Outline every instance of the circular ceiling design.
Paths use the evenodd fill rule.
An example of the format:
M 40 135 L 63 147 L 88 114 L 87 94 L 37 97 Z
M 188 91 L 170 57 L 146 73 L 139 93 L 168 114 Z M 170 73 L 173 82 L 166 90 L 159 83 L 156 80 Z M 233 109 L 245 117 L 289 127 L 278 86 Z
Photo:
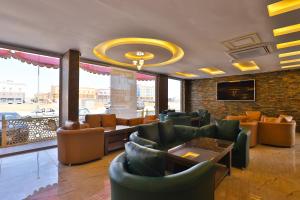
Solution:
M 111 40 L 98 44 L 93 50 L 94 55 L 98 57 L 102 61 L 112 64 L 125 67 L 136 67 L 135 63 L 127 63 L 111 57 L 107 55 L 107 52 L 114 47 L 134 45 L 143 45 L 150 48 L 154 46 L 167 50 L 172 56 L 166 60 L 154 63 L 146 63 L 142 65 L 145 67 L 156 67 L 171 64 L 176 62 L 180 60 L 184 55 L 184 51 L 180 47 L 173 43 L 167 41 L 149 38 L 119 38 Z M 138 49 L 135 51 L 131 51 L 124 54 L 125 58 L 131 61 L 136 60 L 143 60 L 145 61 L 153 59 L 155 57 L 154 53 L 147 50 L 142 52 Z

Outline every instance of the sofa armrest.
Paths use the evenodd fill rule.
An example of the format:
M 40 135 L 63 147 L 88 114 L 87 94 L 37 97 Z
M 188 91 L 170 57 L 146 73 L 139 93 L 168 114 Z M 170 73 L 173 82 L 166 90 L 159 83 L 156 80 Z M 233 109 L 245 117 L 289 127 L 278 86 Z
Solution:
M 249 158 L 250 140 L 250 132 L 248 129 L 242 128 L 238 135 L 237 139 L 234 145 L 233 152 L 233 159 L 237 158 L 238 162 L 237 166 L 245 168 L 248 166 L 249 162 Z
M 132 141 L 140 145 L 145 146 L 149 148 L 151 148 L 155 149 L 159 146 L 158 145 L 156 142 L 149 140 L 143 138 L 138 136 L 137 133 L 138 132 L 135 132 L 131 134 L 129 138 L 130 140 L 131 141 Z

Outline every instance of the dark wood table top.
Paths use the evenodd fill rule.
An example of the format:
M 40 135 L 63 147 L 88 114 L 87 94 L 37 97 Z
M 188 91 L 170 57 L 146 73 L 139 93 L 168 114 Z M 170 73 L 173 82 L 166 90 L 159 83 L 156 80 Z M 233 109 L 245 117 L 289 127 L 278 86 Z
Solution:
M 226 154 L 232 150 L 233 146 L 233 142 L 225 140 L 216 139 L 204 137 L 199 137 L 187 142 L 183 144 L 168 150 L 168 155 L 174 158 L 175 158 L 188 162 L 193 163 L 193 164 L 202 162 L 208 160 L 210 160 L 216 163 L 223 158 Z

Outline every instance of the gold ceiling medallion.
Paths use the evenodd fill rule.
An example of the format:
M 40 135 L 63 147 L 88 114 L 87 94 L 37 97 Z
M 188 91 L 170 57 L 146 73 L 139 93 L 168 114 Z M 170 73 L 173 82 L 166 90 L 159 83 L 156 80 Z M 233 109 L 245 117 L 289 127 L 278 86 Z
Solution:
M 146 38 L 119 38 L 111 40 L 98 44 L 93 50 L 94 55 L 103 61 L 112 64 L 124 67 L 136 67 L 140 70 L 142 66 L 147 67 L 156 67 L 171 64 L 176 62 L 180 60 L 184 55 L 184 51 L 178 46 L 173 43 L 166 41 L 156 39 Z M 147 52 L 139 51 L 133 52 L 129 52 L 124 55 L 127 59 L 131 60 L 131 63 L 121 62 L 111 58 L 105 54 L 110 49 L 114 47 L 125 45 L 135 45 L 137 44 L 143 45 L 156 46 L 165 49 L 171 53 L 172 57 L 167 60 L 162 62 L 145 64 L 145 60 L 149 60 L 154 58 L 154 54 Z

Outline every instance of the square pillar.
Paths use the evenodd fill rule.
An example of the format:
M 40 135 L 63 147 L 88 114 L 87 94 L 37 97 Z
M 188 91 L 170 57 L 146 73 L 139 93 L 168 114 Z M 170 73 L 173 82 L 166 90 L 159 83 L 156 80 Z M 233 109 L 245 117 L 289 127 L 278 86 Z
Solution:
M 168 77 L 169 76 L 160 74 L 161 75 L 157 75 L 156 82 L 156 113 L 157 115 L 163 111 L 164 110 L 168 109 Z
M 68 50 L 63 56 L 61 60 L 60 75 L 60 97 L 59 95 L 60 103 L 59 101 L 60 127 L 68 120 L 74 121 L 78 121 L 79 113 L 79 72 L 80 66 L 79 68 L 80 58 L 80 52 L 76 50 Z

